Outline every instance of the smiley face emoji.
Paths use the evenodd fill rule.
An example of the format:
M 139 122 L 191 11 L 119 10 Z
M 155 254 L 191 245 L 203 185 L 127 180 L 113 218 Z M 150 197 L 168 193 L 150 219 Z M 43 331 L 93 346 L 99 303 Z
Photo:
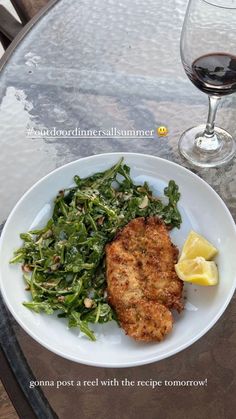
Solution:
M 163 137 L 167 136 L 168 134 L 168 128 L 165 126 L 161 126 L 157 128 L 157 132 L 158 136 Z

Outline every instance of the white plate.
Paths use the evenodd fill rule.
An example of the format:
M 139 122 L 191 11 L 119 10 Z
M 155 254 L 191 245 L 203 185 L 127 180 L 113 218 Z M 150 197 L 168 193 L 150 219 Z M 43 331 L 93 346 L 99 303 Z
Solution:
M 68 359 L 85 364 L 106 367 L 125 367 L 146 364 L 163 359 L 180 351 L 189 346 L 201 337 L 215 324 L 226 308 L 234 292 L 236 279 L 236 259 L 234 250 L 236 246 L 236 230 L 234 222 L 225 204 L 212 188 L 197 176 L 184 168 L 169 161 L 147 155 L 128 153 L 112 153 L 92 156 L 78 160 L 57 169 L 35 184 L 19 201 L 9 216 L 2 233 L 0 245 L 0 279 L 2 295 L 13 316 L 29 335 L 48 349 Z M 171 233 L 173 243 L 181 247 L 190 229 L 194 229 L 208 239 L 220 250 L 217 260 L 220 277 L 219 285 L 214 287 L 200 287 L 189 284 L 185 286 L 185 310 L 180 315 L 176 314 L 173 331 L 160 343 L 137 343 L 123 333 L 114 322 L 96 326 L 95 331 L 98 340 L 92 343 L 76 329 L 68 329 L 66 320 L 43 314 L 36 314 L 23 306 L 21 302 L 30 299 L 29 293 L 25 292 L 20 265 L 9 265 L 8 261 L 12 257 L 13 251 L 21 245 L 19 234 L 33 228 L 42 226 L 49 217 L 52 209 L 53 199 L 59 190 L 71 186 L 75 174 L 84 177 L 106 169 L 117 162 L 121 156 L 125 156 L 125 161 L 131 168 L 131 175 L 135 182 L 148 182 L 155 193 L 162 193 L 169 180 L 173 178 L 180 187 L 181 197 L 179 206 L 183 219 L 180 231 L 176 229 Z

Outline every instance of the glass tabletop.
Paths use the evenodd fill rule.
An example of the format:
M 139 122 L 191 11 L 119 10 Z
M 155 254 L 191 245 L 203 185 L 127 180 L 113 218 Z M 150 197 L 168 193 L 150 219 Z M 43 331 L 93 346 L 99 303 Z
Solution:
M 23 193 L 40 178 L 55 168 L 81 157 L 107 152 L 126 151 L 149 154 L 170 160 L 191 169 L 210 184 L 224 200 L 232 214 L 236 218 L 236 170 L 235 159 L 227 166 L 215 169 L 197 169 L 189 166 L 178 154 L 177 143 L 182 132 L 190 126 L 204 122 L 207 112 L 207 97 L 199 91 L 188 81 L 181 64 L 179 53 L 179 39 L 187 2 L 183 0 L 148 0 L 144 2 L 140 0 L 83 0 L 76 2 L 61 0 L 52 7 L 30 28 L 3 65 L 0 77 L 0 197 L 2 204 L 0 210 L 0 224 L 4 223 L 10 211 Z M 236 380 L 234 347 L 235 343 L 235 306 L 232 301 L 223 316 L 207 334 L 191 347 L 168 359 L 149 365 L 127 369 L 110 369 L 90 367 L 65 360 L 43 348 L 28 336 L 5 310 L 1 333 L 6 349 L 17 338 L 22 355 L 11 361 L 20 384 L 27 389 L 30 403 L 34 404 L 35 392 L 41 381 L 41 389 L 47 401 L 59 418 L 80 417 L 96 418 L 113 417 L 132 418 L 146 416 L 152 418 L 163 417 L 163 408 L 167 419 L 187 417 L 186 412 L 193 418 L 200 418 L 202 405 L 206 417 L 230 417 Z M 184 388 L 163 387 L 152 389 L 148 384 L 142 387 L 130 386 L 122 388 L 94 386 L 80 387 L 70 385 L 71 381 L 82 380 L 93 381 L 106 379 L 149 380 L 208 380 L 208 385 L 201 388 L 188 387 Z M 232 133 L 236 133 L 235 111 L 236 107 L 235 95 L 225 98 L 223 107 L 218 110 L 217 123 Z M 127 138 L 114 134 L 114 130 L 152 130 L 152 136 L 131 136 Z M 113 130 L 114 135 L 91 137 L 83 135 L 83 130 Z M 157 127 L 165 125 L 169 131 L 168 137 L 159 137 L 156 132 Z M 24 372 L 19 366 L 22 361 L 25 366 Z

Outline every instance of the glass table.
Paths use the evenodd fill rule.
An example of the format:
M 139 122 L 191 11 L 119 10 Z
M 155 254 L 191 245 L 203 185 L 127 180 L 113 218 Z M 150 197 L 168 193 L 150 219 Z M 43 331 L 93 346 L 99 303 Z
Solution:
M 0 81 L 0 201 L 0 223 L 3 225 L 10 211 L 23 193 L 39 179 L 55 168 L 78 158 L 104 152 L 127 151 L 149 154 L 165 158 L 188 167 L 209 183 L 225 201 L 232 214 L 236 217 L 236 170 L 235 159 L 227 166 L 215 169 L 196 169 L 188 165 L 178 154 L 177 145 L 181 133 L 192 125 L 202 123 L 207 114 L 207 98 L 188 81 L 181 64 L 179 53 L 179 38 L 187 1 L 135 0 L 89 0 L 77 2 L 62 0 L 57 2 L 52 1 L 40 16 L 30 22 L 2 59 Z M 22 417 L 97 418 L 111 417 L 115 418 L 158 417 L 169 419 L 186 417 L 201 418 L 203 407 L 205 417 L 213 418 L 233 417 L 236 361 L 235 350 L 236 331 L 235 327 L 236 311 L 233 299 L 223 316 L 207 334 L 192 346 L 171 358 L 153 364 L 127 369 L 110 369 L 90 367 L 71 362 L 51 353 L 29 337 L 14 320 L 1 301 L 1 343 L 4 357 L 10 364 L 14 379 L 19 385 L 19 390 L 12 399 Z M 147 387 L 105 388 L 97 387 L 77 388 L 63 385 L 58 388 L 49 385 L 30 388 L 30 381 L 58 381 L 106 379 L 113 378 L 130 380 L 143 379 L 170 380 L 208 379 L 208 385 L 202 388 L 186 387 L 169 387 L 154 389 Z M 153 130 L 162 125 L 167 126 L 170 134 L 166 137 L 159 137 L 155 134 L 150 138 L 82 138 L 63 135 L 63 130 L 106 129 Z M 218 110 L 217 123 L 236 135 L 236 101 L 233 95 L 224 100 L 224 106 Z M 23 405 L 19 406 L 20 391 L 25 394 L 29 410 L 27 415 L 22 413 Z M 62 129 L 62 136 L 47 135 L 46 130 Z

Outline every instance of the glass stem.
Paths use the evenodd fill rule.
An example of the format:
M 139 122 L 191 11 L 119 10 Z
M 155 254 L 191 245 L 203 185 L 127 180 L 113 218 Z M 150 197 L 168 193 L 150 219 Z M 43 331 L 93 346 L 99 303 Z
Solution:
M 218 136 L 215 131 L 215 119 L 218 106 L 219 105 L 220 97 L 214 96 L 209 96 L 209 108 L 208 117 L 205 129 L 203 133 L 199 134 L 195 137 L 195 147 L 201 151 L 212 152 L 218 151 L 222 146 L 222 142 L 221 140 Z
M 209 102 L 209 109 L 207 122 L 205 130 L 204 135 L 212 137 L 214 136 L 214 130 L 216 114 L 218 108 L 219 102 L 221 98 L 220 97 L 212 96 L 208 96 Z

